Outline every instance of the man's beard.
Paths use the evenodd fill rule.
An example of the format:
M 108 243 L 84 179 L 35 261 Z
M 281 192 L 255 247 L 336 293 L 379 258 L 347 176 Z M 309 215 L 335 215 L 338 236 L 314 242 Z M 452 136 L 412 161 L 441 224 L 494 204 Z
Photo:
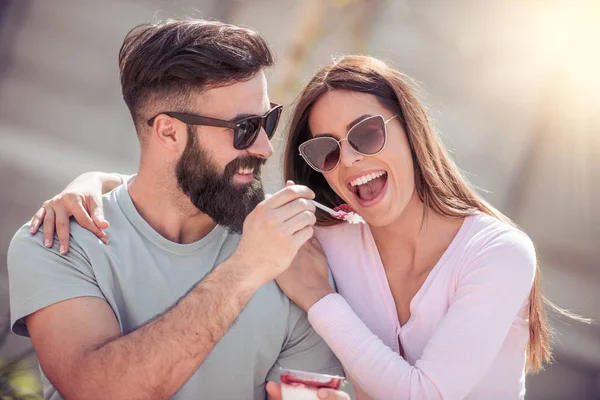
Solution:
M 252 156 L 238 157 L 226 165 L 224 172 L 220 173 L 217 167 L 206 152 L 198 146 L 196 133 L 194 127 L 188 126 L 188 143 L 176 167 L 176 175 L 179 187 L 199 210 L 210 217 L 214 222 L 227 228 L 230 232 L 241 233 L 244 221 L 248 215 L 265 197 L 260 175 L 260 168 L 267 160 Z M 241 168 L 254 168 L 254 179 L 251 183 L 235 185 L 232 180 L 234 175 Z

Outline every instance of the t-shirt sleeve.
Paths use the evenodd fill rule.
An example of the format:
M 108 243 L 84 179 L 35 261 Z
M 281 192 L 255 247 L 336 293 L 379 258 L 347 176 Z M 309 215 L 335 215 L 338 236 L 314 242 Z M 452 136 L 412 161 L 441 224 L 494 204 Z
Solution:
M 72 298 L 89 296 L 103 298 L 103 294 L 98 286 L 91 264 L 85 253 L 75 240 L 71 237 L 69 252 L 65 255 L 60 254 L 58 248 L 58 240 L 55 239 L 53 248 L 45 248 L 43 244 L 43 234 L 40 230 L 36 235 L 29 234 L 29 223 L 16 232 L 9 246 L 7 262 L 8 266 L 10 301 L 11 327 L 16 335 L 29 336 L 24 320 L 25 317 L 53 304 Z
M 339 361 L 332 351 L 324 341 L 313 329 L 308 320 L 306 313 L 300 309 L 290 301 L 290 310 L 288 322 L 288 335 L 278 358 L 275 364 L 269 372 L 266 380 L 279 382 L 279 368 L 285 368 L 334 375 L 343 376 L 343 370 Z

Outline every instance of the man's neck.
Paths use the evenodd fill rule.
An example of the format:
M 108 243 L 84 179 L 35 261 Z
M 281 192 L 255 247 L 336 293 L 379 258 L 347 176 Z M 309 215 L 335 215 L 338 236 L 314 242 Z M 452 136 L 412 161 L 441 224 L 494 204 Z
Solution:
M 157 174 L 152 171 L 143 171 L 141 168 L 138 174 L 128 187 L 130 196 L 138 212 L 151 227 L 165 238 L 173 242 L 184 244 L 192 243 L 202 239 L 217 226 L 212 219 L 199 211 L 177 185 L 175 179 L 170 179 L 162 175 Z

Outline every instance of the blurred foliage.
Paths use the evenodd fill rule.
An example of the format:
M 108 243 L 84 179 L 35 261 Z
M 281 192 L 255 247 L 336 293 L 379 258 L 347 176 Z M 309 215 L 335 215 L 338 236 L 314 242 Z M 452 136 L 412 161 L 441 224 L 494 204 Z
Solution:
M 0 400 L 39 400 L 43 399 L 42 392 L 42 387 L 36 372 L 30 364 L 25 360 L 33 353 L 33 349 L 30 349 L 11 359 L 0 359 Z M 10 328 L 9 321 L 0 319 L 0 348 L 5 342 L 7 337 L 10 333 Z
M 43 398 L 41 394 L 42 390 L 41 385 L 38 378 L 30 365 L 19 357 L 19 358 L 5 362 L 0 359 L 0 400 L 40 400 Z

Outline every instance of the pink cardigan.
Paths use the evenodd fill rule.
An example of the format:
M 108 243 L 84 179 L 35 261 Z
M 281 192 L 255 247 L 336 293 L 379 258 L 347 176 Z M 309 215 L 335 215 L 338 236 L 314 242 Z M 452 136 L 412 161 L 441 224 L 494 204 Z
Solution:
M 309 320 L 342 362 L 350 379 L 363 389 L 370 398 L 379 400 L 402 399 L 523 399 L 525 392 L 525 367 L 528 338 L 528 312 L 529 296 L 536 270 L 536 256 L 532 242 L 524 233 L 489 216 L 480 214 L 466 218 L 452 243 L 435 266 L 410 304 L 411 316 L 405 326 L 400 326 L 395 305 L 375 243 L 367 225 L 342 224 L 332 228 L 318 228 L 317 235 L 328 258 L 339 293 L 326 296 L 309 309 Z M 399 340 L 406 356 L 399 355 Z M 359 399 L 369 397 L 359 393 Z

